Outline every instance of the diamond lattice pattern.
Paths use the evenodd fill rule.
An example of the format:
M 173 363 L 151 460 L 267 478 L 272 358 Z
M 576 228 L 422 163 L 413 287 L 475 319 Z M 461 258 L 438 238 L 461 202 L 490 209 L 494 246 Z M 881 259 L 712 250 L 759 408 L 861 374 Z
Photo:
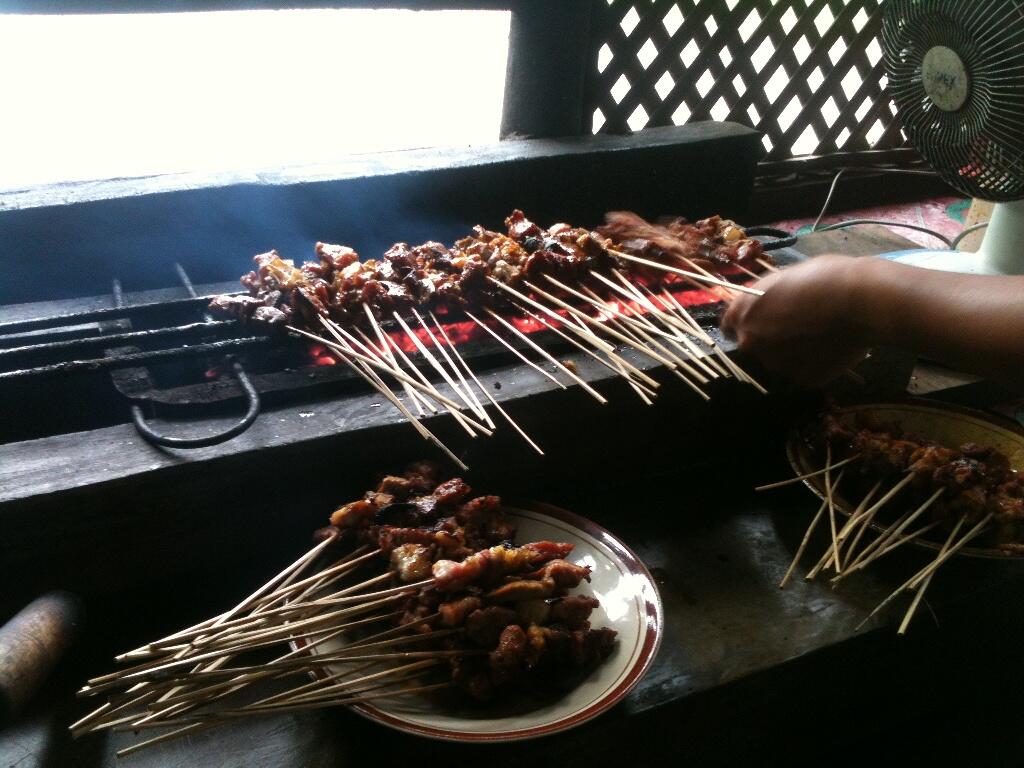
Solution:
M 768 160 L 905 146 L 888 92 L 879 42 L 882 0 L 695 0 L 671 2 L 664 0 L 606 0 L 596 18 L 597 54 L 587 93 L 595 132 L 623 133 L 649 127 L 712 119 L 740 122 L 761 130 Z

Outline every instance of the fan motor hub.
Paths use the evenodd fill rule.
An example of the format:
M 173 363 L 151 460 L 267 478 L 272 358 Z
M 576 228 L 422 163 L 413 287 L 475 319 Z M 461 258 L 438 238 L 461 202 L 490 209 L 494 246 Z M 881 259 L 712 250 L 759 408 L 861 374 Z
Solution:
M 960 56 L 953 49 L 940 45 L 936 45 L 929 49 L 923 59 L 921 67 L 922 84 L 927 95 L 936 106 L 947 112 L 959 110 L 966 102 L 969 90 L 969 74 Z

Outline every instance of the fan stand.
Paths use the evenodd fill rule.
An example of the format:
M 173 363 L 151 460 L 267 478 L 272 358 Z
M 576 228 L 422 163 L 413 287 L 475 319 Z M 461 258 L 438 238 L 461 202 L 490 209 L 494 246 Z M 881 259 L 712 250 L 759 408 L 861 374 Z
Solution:
M 1024 200 L 996 204 L 979 250 L 975 253 L 951 250 L 923 250 L 901 251 L 882 255 L 882 257 L 901 263 L 937 270 L 984 275 L 1024 274 Z

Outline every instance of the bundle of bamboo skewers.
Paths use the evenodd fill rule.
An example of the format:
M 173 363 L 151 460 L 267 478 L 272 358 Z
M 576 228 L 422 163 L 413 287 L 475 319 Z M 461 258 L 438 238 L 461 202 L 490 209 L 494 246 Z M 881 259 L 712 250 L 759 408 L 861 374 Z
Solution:
M 716 379 L 735 378 L 766 394 L 764 387 L 729 357 L 665 285 L 657 291 L 631 280 L 621 270 L 612 270 L 615 280 L 594 271 L 591 276 L 607 286 L 616 299 L 602 298 L 589 287 L 574 288 L 545 274 L 550 287 L 579 301 L 575 307 L 537 284 L 523 281 L 529 295 L 491 277 L 487 279 L 510 296 L 511 305 L 520 313 L 625 380 L 643 402 L 651 406 L 661 383 L 623 354 L 624 349 L 634 350 L 639 356 L 664 367 L 706 402 L 711 397 L 704 388 Z M 412 324 L 395 311 L 393 320 L 442 383 L 434 384 L 364 305 L 375 339 L 359 328 L 347 328 L 325 316 L 319 316 L 320 333 L 289 325 L 288 330 L 323 346 L 388 400 L 424 439 L 434 444 L 461 468 L 467 467 L 422 421 L 423 417 L 447 411 L 470 436 L 491 435 L 497 426 L 485 408 L 489 403 L 533 449 L 543 455 L 543 450 L 512 418 L 481 382 L 434 313 L 411 310 L 416 322 Z M 485 318 L 466 312 L 471 321 L 511 352 L 516 358 L 563 389 L 574 383 L 602 405 L 608 400 L 576 372 L 495 311 L 484 308 Z M 612 250 L 613 255 L 680 276 L 700 288 L 715 286 L 721 300 L 729 300 L 731 291 L 757 291 L 722 280 L 690 261 L 695 273 Z M 404 391 L 404 399 L 394 390 L 397 385 Z M 526 345 L 528 354 L 512 344 Z
M 394 576 L 389 570 L 367 578 L 356 575 L 379 559 L 381 550 L 365 545 L 337 558 L 328 557 L 336 538 L 330 535 L 229 611 L 115 657 L 128 667 L 90 679 L 79 692 L 79 696 L 106 696 L 106 702 L 71 726 L 74 737 L 105 730 L 133 731 L 173 729 L 120 750 L 120 756 L 242 717 L 333 706 L 425 693 L 451 686 L 451 682 L 428 682 L 428 676 L 450 656 L 474 651 L 423 650 L 423 639 L 444 637 L 446 630 L 438 629 L 426 634 L 413 631 L 437 618 L 429 615 L 411 624 L 393 626 L 400 604 L 430 581 L 380 588 Z M 259 695 L 275 684 L 285 689 L 270 695 Z

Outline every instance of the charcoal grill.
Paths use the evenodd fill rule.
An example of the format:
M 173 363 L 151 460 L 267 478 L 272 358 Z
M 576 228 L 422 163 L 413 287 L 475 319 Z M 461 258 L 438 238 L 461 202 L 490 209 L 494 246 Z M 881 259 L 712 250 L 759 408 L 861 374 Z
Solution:
M 105 295 L 94 270 L 82 269 L 61 285 L 46 271 L 35 288 L 26 269 L 0 299 L 0 518 L 0 578 L 17 586 L 7 597 L 13 602 L 39 588 L 71 584 L 84 593 L 117 590 L 125 577 L 107 564 L 120 563 L 143 585 L 235 551 L 238 521 L 248 502 L 266 510 L 273 495 L 289 508 L 296 488 L 319 499 L 343 494 L 347 467 L 392 466 L 396 456 L 432 455 L 391 405 L 343 365 L 320 365 L 307 343 L 284 335 L 265 335 L 237 322 L 206 316 L 210 296 L 239 290 L 236 275 L 248 268 L 250 255 L 280 245 L 284 256 L 302 260 L 315 239 L 346 243 L 368 257 L 401 239 L 454 241 L 477 222 L 496 227 L 517 206 L 538 222 L 568 221 L 593 227 L 607 210 L 631 209 L 651 218 L 670 212 L 696 217 L 719 213 L 742 221 L 760 147 L 759 134 L 732 124 L 700 124 L 621 135 L 523 141 L 464 151 L 420 151 L 355 158 L 347 166 L 280 174 L 267 184 L 235 183 L 109 198 L 104 194 L 59 206 L 60 229 L 45 224 L 56 212 L 16 199 L 0 217 L 0 241 L 28 257 L 65 251 L 72 232 L 76 262 L 110 264 Z M 572 387 L 563 393 L 486 337 L 462 340 L 458 348 L 496 399 L 545 447 L 543 462 L 506 428 L 485 441 L 468 439 L 444 414 L 423 421 L 481 476 L 513 467 L 539 482 L 579 456 L 579 431 L 599 428 L 612 442 L 631 431 L 648 429 L 654 446 L 669 427 L 654 411 L 710 420 L 756 393 L 735 392 L 711 409 L 700 407 L 683 387 L 663 387 L 657 408 L 647 409 L 615 376 L 591 361 L 575 355 L 581 377 L 609 396 L 609 406 L 600 406 Z M 326 211 L 301 251 L 279 217 L 237 216 L 247 204 L 263 209 Z M 213 259 L 183 252 L 178 221 L 202 221 L 199 254 L 228 254 Z M 262 513 L 266 528 L 287 539 L 310 527 Z M 697 310 L 696 319 L 716 338 L 716 304 Z M 540 330 L 534 338 L 556 356 L 573 353 Z M 188 566 L 169 542 L 197 538 Z M 272 544 L 246 532 L 246 552 L 267 554 Z M 333 475 L 318 469 L 327 456 L 346 457 Z M 617 449 L 595 457 L 610 468 L 624 453 Z M 5 296 L 50 298 L 42 302 L 15 303 Z M 223 494 L 231 493 L 230 515 L 223 509 Z M 269 477 L 289 477 L 270 490 Z M 115 281 L 123 264 L 126 290 Z M 633 358 L 638 367 L 651 368 L 651 360 Z M 139 258 L 151 267 L 140 280 Z M 646 461 L 672 460 L 661 452 Z

